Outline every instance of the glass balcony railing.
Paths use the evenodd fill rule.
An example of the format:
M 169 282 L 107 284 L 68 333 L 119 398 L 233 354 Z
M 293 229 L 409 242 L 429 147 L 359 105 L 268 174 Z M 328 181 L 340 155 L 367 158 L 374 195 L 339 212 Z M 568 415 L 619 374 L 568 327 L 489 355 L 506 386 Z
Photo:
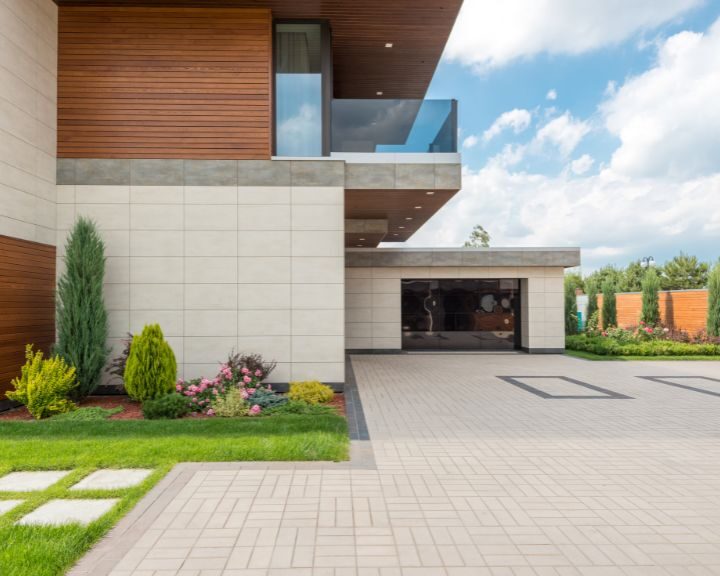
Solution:
M 457 152 L 457 101 L 451 100 L 338 99 L 332 100 L 331 152 L 411 153 L 426 153 Z

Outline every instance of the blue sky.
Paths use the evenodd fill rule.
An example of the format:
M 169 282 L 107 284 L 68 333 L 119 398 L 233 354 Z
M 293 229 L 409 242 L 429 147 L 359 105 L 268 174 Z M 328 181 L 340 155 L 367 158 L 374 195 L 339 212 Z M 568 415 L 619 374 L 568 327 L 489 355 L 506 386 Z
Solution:
M 409 242 L 415 245 L 458 245 L 478 222 L 490 231 L 494 245 L 581 245 L 585 273 L 606 263 L 622 264 L 649 254 L 661 262 L 683 249 L 708 261 L 720 257 L 720 66 L 720 1 L 716 0 L 606 0 L 602 3 L 578 0 L 506 0 L 500 8 L 491 0 L 466 0 L 428 93 L 428 98 L 456 98 L 459 102 L 459 124 L 465 173 L 463 190 Z

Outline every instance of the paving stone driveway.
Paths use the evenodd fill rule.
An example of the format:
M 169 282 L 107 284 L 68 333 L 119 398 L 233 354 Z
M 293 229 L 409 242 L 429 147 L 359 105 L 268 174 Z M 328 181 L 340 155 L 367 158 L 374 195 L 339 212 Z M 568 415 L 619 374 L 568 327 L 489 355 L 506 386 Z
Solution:
M 275 464 L 183 465 L 172 472 L 127 519 L 74 570 L 72 575 L 157 576 L 325 575 L 330 576 L 552 576 L 719 575 L 720 566 L 720 397 L 637 377 L 701 376 L 720 379 L 720 362 L 592 362 L 557 356 L 495 355 L 353 356 L 353 364 L 370 436 L 370 446 L 355 445 L 357 459 L 352 464 Z M 692 382 L 714 390 L 720 383 L 696 378 Z M 503 375 L 543 393 L 538 393 L 497 377 Z

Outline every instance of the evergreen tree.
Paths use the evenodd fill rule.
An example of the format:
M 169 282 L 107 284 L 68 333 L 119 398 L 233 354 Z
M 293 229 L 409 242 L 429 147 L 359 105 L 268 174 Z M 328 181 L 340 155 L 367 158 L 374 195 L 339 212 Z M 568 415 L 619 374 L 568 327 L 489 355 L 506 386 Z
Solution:
M 565 296 L 564 300 L 565 316 L 565 334 L 570 335 L 577 334 L 578 330 L 578 317 L 577 300 L 575 288 L 575 283 L 573 278 L 566 277 L 564 283 L 564 292 Z
M 708 288 L 708 303 L 707 332 L 709 336 L 720 336 L 720 260 L 713 268 L 709 275 Z
M 104 244 L 95 225 L 91 220 L 81 217 L 74 225 L 66 244 L 65 271 L 58 281 L 56 309 L 57 337 L 55 352 L 76 369 L 78 384 L 73 395 L 77 400 L 92 393 L 98 385 L 101 372 L 109 353 L 106 342 L 108 334 L 108 318 L 104 303 L 103 288 L 105 265 Z
M 638 292 L 642 290 L 642 283 L 645 276 L 646 269 L 642 265 L 640 260 L 635 260 L 637 261 L 630 262 L 622 272 L 622 277 L 620 281 L 616 286 L 617 292 Z
M 163 332 L 158 324 L 144 326 L 141 334 L 134 336 L 132 342 L 124 374 L 125 388 L 128 395 L 135 400 L 143 401 L 158 398 L 172 392 L 176 383 L 177 369 L 176 358 L 171 348 L 164 338 Z
M 698 289 L 705 287 L 707 284 L 709 267 L 707 263 L 699 262 L 697 257 L 680 252 L 680 254 L 664 264 L 662 271 L 663 275 L 661 279 L 662 287 L 667 290 Z
M 588 303 L 586 312 L 587 316 L 587 322 L 598 309 L 598 298 L 597 300 L 598 288 L 596 281 L 586 281 Z
M 641 320 L 647 324 L 654 326 L 660 323 L 659 297 L 658 293 L 660 288 L 660 279 L 655 269 L 651 267 L 647 271 L 642 282 L 642 301 Z
M 617 319 L 616 300 L 615 285 L 610 280 L 606 280 L 602 286 L 603 301 L 602 306 L 602 325 L 603 329 L 613 326 L 617 326 Z

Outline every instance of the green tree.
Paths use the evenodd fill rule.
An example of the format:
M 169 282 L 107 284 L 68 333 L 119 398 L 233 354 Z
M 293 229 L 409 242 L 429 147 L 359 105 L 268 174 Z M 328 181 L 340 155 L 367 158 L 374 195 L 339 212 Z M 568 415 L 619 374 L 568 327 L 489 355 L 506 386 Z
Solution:
M 661 283 L 663 289 L 669 290 L 692 289 L 697 289 L 704 288 L 707 284 L 709 267 L 707 263 L 699 262 L 697 257 L 688 255 L 682 252 L 663 265 Z
M 617 291 L 622 292 L 638 292 L 642 290 L 642 281 L 645 276 L 646 270 L 642 265 L 640 260 L 635 260 L 637 261 L 630 262 L 622 272 L 622 277 L 617 286 Z
M 710 273 L 708 284 L 708 303 L 707 332 L 709 336 L 720 336 L 720 261 L 717 262 Z
M 598 284 L 594 281 L 586 281 L 587 295 L 588 301 L 586 313 L 587 317 L 585 322 L 589 321 L 592 316 L 598 309 L 598 302 L 597 298 L 598 292 Z
M 126 391 L 131 398 L 141 401 L 158 398 L 173 391 L 175 384 L 177 372 L 177 366 L 175 356 L 171 348 L 164 338 L 163 332 L 158 324 L 144 326 L 142 333 L 133 337 L 124 375 L 125 387 Z
M 104 303 L 103 288 L 105 265 L 104 244 L 95 225 L 91 220 L 81 217 L 74 225 L 66 244 L 65 270 L 58 282 L 56 308 L 57 340 L 54 352 L 76 369 L 78 384 L 73 393 L 75 399 L 82 398 L 92 393 L 98 385 L 101 372 L 109 353 L 106 342 L 108 334 L 108 318 Z
M 660 288 L 660 279 L 655 269 L 651 267 L 647 271 L 642 281 L 642 301 L 641 320 L 649 325 L 656 325 L 660 323 L 659 297 L 658 293 Z
M 602 325 L 603 329 L 617 325 L 617 319 L 616 298 L 615 285 L 608 279 L 606 279 L 602 286 L 603 301 L 602 308 Z
M 594 282 L 596 286 L 600 288 L 609 280 L 615 287 L 622 285 L 624 281 L 624 271 L 612 265 L 607 265 L 597 270 L 585 278 L 586 285 L 589 282 Z
M 490 243 L 490 236 L 488 232 L 480 225 L 475 225 L 470 235 L 468 240 L 464 243 L 464 247 L 476 248 L 481 247 L 489 247 Z
M 585 282 L 582 277 L 580 273 L 574 272 L 567 272 L 565 275 L 565 283 L 571 283 L 573 290 L 579 289 L 585 292 Z
M 564 284 L 564 297 L 565 319 L 565 331 L 566 335 L 570 335 L 577 334 L 578 330 L 578 316 L 577 301 L 574 278 L 569 275 L 565 277 Z

